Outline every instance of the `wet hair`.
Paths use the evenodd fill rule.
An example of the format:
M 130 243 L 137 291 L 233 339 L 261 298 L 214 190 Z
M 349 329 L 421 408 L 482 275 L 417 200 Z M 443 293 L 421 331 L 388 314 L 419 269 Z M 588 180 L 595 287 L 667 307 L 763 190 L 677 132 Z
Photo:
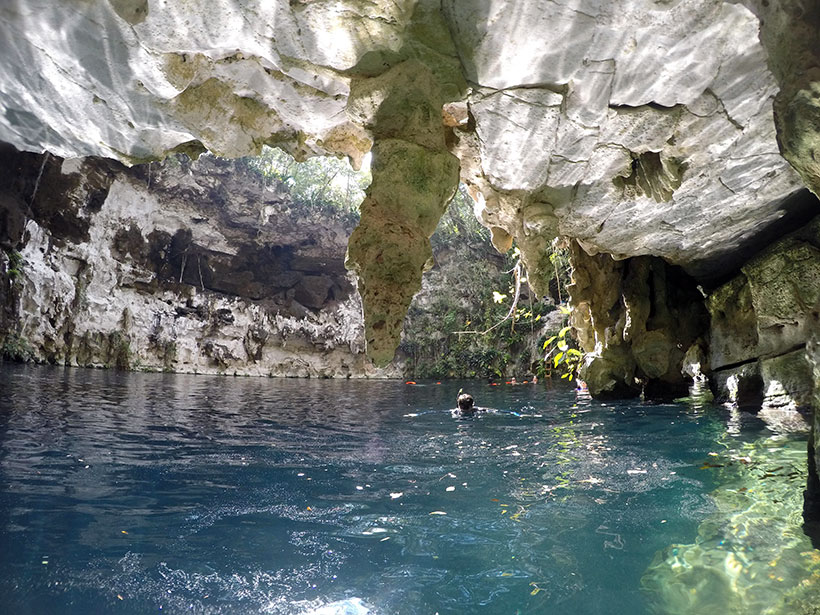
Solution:
M 473 411 L 474 401 L 472 395 L 465 393 L 460 393 L 457 399 L 457 402 L 459 410 L 464 411 Z

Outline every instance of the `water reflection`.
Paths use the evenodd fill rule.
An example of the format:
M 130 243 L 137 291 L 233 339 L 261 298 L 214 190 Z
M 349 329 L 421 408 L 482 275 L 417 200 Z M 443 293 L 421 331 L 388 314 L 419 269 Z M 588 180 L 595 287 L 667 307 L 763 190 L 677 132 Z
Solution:
M 700 525 L 695 543 L 671 545 L 658 553 L 642 581 L 653 613 L 668 615 L 699 613 L 723 613 L 781 615 L 814 612 L 820 595 L 820 557 L 802 532 L 802 487 L 805 483 L 805 443 L 781 437 L 764 437 L 752 443 L 738 443 L 714 455 L 709 465 L 710 470 L 719 475 L 721 487 L 711 494 L 718 508 Z

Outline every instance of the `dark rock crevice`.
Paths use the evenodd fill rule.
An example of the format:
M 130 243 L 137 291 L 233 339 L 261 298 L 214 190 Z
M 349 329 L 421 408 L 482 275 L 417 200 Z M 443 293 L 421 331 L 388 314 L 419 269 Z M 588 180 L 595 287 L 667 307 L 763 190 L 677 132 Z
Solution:
M 776 205 L 776 212 L 767 221 L 755 227 L 754 232 L 742 238 L 741 242 L 730 251 L 726 251 L 708 259 L 696 260 L 686 265 L 686 269 L 708 290 L 716 289 L 727 282 L 739 272 L 743 265 L 782 237 L 805 228 L 820 212 L 820 201 L 809 189 L 800 189 L 782 198 Z
M 580 375 L 593 395 L 600 398 L 637 396 L 643 393 L 647 398 L 660 399 L 680 396 L 688 390 L 691 379 L 684 371 L 684 360 L 690 348 L 699 344 L 708 331 L 709 318 L 696 282 L 682 270 L 654 257 L 637 257 L 617 262 L 608 255 L 589 256 L 575 243 L 572 247 L 573 283 L 569 289 L 573 308 L 572 323 L 579 335 L 580 342 L 587 356 Z

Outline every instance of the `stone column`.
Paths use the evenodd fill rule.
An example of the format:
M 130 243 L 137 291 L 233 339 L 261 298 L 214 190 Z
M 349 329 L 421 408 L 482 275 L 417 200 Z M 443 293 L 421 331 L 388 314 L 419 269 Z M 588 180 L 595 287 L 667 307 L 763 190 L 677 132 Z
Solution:
M 361 218 L 348 243 L 347 267 L 357 274 L 359 291 L 363 300 L 367 353 L 377 365 L 385 365 L 392 359 L 399 342 L 403 321 L 411 300 L 421 287 L 422 274 L 432 254 L 429 240 L 458 185 L 459 161 L 447 150 L 442 122 L 443 95 L 431 70 L 418 60 L 406 60 L 378 77 L 355 83 L 351 90 L 351 107 L 354 112 L 368 118 L 374 141 L 372 152 L 372 181 L 361 207 Z
M 820 432 L 820 302 L 814 310 L 814 330 L 818 332 L 808 341 L 806 351 L 807 358 L 812 367 L 813 384 L 811 433 L 808 445 L 808 470 L 807 487 L 804 493 L 804 532 L 810 537 L 815 548 L 820 548 L 820 477 L 818 471 L 820 452 L 817 445 L 817 439 Z

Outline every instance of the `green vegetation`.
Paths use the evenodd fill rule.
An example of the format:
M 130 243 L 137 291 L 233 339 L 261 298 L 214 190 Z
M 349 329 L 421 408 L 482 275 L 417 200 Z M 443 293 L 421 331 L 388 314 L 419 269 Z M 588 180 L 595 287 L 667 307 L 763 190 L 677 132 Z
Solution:
M 526 378 L 530 375 L 550 376 L 557 368 L 567 380 L 573 378 L 582 354 L 573 348 L 566 328 L 558 332 L 557 319 L 553 316 L 546 327 L 544 317 L 556 309 L 553 301 L 536 298 L 526 285 L 526 275 L 516 248 L 503 257 L 491 247 L 489 231 L 479 223 L 473 211 L 473 203 L 464 186 L 460 186 L 431 239 L 437 266 L 426 275 L 425 289 L 411 305 L 404 327 L 405 334 L 400 349 L 406 359 L 406 376 L 414 378 L 495 378 L 515 375 Z M 335 217 L 350 217 L 351 222 L 358 220 L 358 209 L 371 178 L 369 170 L 355 172 L 346 160 L 331 157 L 313 158 L 301 163 L 282 150 L 265 147 L 261 155 L 237 160 L 237 166 L 268 184 L 282 187 L 290 196 L 294 206 Z M 567 299 L 566 287 L 570 281 L 569 252 L 564 248 L 554 245 L 544 256 L 539 268 L 544 271 L 554 271 L 555 277 L 550 283 L 550 295 L 560 303 Z
M 27 340 L 18 334 L 11 331 L 3 340 L 0 346 L 0 358 L 11 361 L 20 362 L 28 362 L 34 359 L 34 352 Z
M 106 366 L 109 367 L 113 366 L 117 369 L 122 370 L 128 370 L 137 366 L 132 366 L 132 352 L 129 337 L 125 333 L 118 331 L 114 331 L 109 334 L 108 341 L 108 349 Z
M 163 360 L 163 372 L 170 373 L 174 371 L 174 366 L 177 359 L 177 345 L 175 341 L 170 340 L 162 343 L 162 351 L 161 355 Z
M 4 249 L 3 253 L 6 257 L 5 268 L 5 278 L 2 277 L 2 262 L 0 262 L 0 307 L 0 359 L 21 362 L 27 362 L 34 359 L 34 351 L 26 339 L 17 332 L 11 330 L 11 326 L 17 317 L 18 301 L 22 286 L 25 262 L 20 252 L 12 249 Z
M 568 300 L 568 293 L 567 288 L 571 283 L 571 274 L 572 268 L 570 262 L 570 254 L 569 250 L 556 240 L 547 253 L 554 275 L 550 283 L 550 290 L 556 297 L 559 304 L 562 304 Z
M 484 244 L 483 248 L 494 257 L 498 256 L 494 249 L 490 248 L 490 231 L 480 224 L 473 212 L 473 201 L 467 193 L 463 183 L 459 188 L 441 219 L 431 239 L 431 243 L 435 253 L 445 248 L 462 249 L 466 246 L 473 246 L 477 244 Z
M 576 377 L 584 356 L 583 352 L 574 347 L 574 341 L 568 336 L 572 326 L 566 325 L 557 334 L 549 337 L 543 343 L 541 348 L 547 351 L 544 357 L 544 366 L 545 375 L 550 376 L 553 369 L 559 369 L 562 373 L 560 377 L 572 381 Z M 563 305 L 558 305 L 559 309 L 567 318 L 571 311 Z
M 5 251 L 8 259 L 7 270 L 8 278 L 13 281 L 18 279 L 22 276 L 24 263 L 24 260 L 20 252 L 14 250 Z
M 544 316 L 556 309 L 552 302 L 539 300 L 529 291 L 517 248 L 502 257 L 491 246 L 488 232 L 474 217 L 471 198 L 461 188 L 448 208 L 431 240 L 438 266 L 427 275 L 426 287 L 411 305 L 404 327 L 405 336 L 399 348 L 407 358 L 406 376 L 416 378 L 497 378 L 514 375 L 526 377 L 533 373 L 544 373 L 539 342 L 545 338 Z
M 334 215 L 346 215 L 358 218 L 358 208 L 365 195 L 364 191 L 371 181 L 370 170 L 355 171 L 346 159 L 331 157 L 313 157 L 304 162 L 298 162 L 291 156 L 282 150 L 265 146 L 260 156 L 237 159 L 237 165 L 258 176 L 267 184 L 279 184 L 285 187 L 296 205 Z

